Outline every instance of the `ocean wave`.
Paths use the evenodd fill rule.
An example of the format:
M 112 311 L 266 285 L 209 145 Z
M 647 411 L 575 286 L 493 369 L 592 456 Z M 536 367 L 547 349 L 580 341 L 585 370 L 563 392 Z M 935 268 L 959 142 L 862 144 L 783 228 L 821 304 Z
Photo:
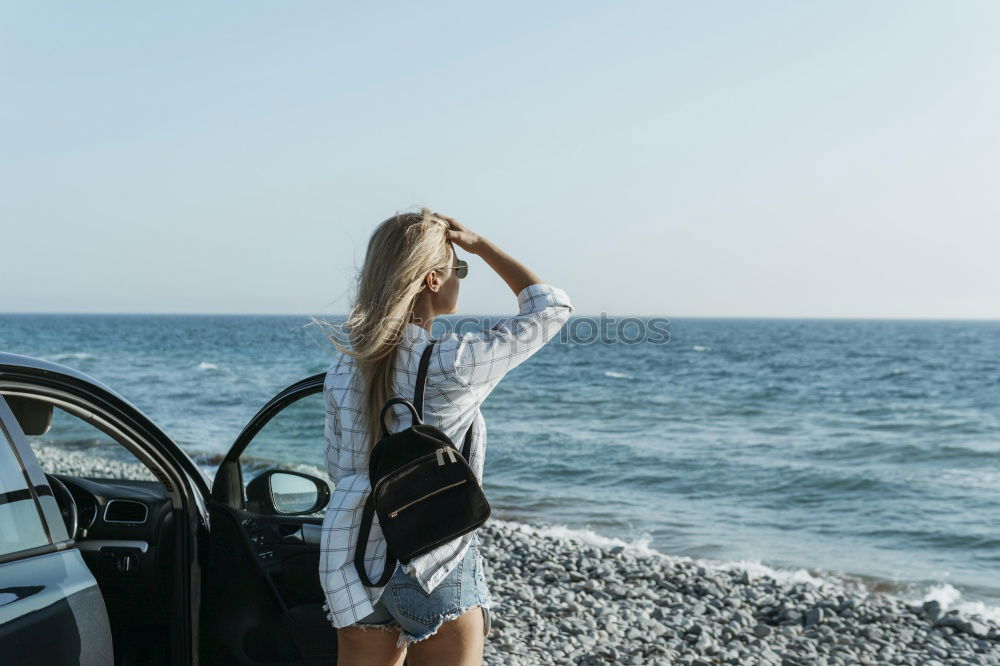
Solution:
M 605 536 L 587 528 L 575 528 L 564 525 L 541 524 L 533 525 L 491 518 L 491 523 L 499 523 L 508 528 L 534 535 L 566 540 L 606 549 L 621 547 L 638 555 L 657 558 L 671 563 L 688 562 L 713 570 L 746 572 L 750 577 L 768 576 L 781 583 L 808 583 L 816 587 L 831 587 L 839 591 L 844 591 L 852 587 L 850 583 L 832 574 L 815 574 L 803 568 L 788 569 L 776 568 L 762 563 L 758 560 L 723 561 L 668 554 L 651 547 L 652 536 L 645 534 L 630 541 L 618 538 Z
M 874 541 L 888 541 L 899 542 L 911 544 L 918 544 L 939 549 L 953 550 L 963 552 L 984 551 L 988 553 L 1000 553 L 1000 539 L 994 535 L 976 534 L 963 534 L 955 532 L 940 532 L 923 529 L 904 529 L 887 527 L 868 530 L 858 530 L 856 534 L 870 539 Z
M 909 369 L 898 367 L 893 367 L 890 371 L 879 374 L 875 376 L 875 380 L 886 380 L 895 378 L 909 373 Z
M 217 468 L 226 456 L 226 452 L 199 452 L 188 450 L 185 452 L 199 465 Z
M 605 371 L 603 375 L 610 378 L 629 379 L 633 377 L 629 374 L 613 371 Z
M 197 367 L 198 370 L 203 371 L 217 371 L 221 368 L 216 364 L 208 362 L 202 361 Z
M 939 470 L 930 477 L 927 481 L 935 481 L 944 485 L 962 488 L 981 488 L 989 491 L 993 491 L 1000 486 L 1000 472 L 981 469 L 949 469 Z
M 1000 446 L 993 450 L 986 448 L 956 444 L 925 445 L 908 442 L 886 442 L 877 440 L 864 442 L 864 446 L 852 445 L 837 447 L 830 447 L 822 451 L 822 457 L 833 459 L 864 459 L 871 462 L 894 463 L 934 462 L 949 463 L 963 462 L 974 463 L 987 463 L 1000 460 Z
M 52 361 L 57 362 L 68 360 L 92 360 L 96 358 L 94 355 L 84 352 L 67 352 L 65 353 L 61 353 L 48 356 L 47 358 Z
M 520 522 L 491 518 L 490 523 L 499 524 L 510 529 L 537 536 L 543 536 L 572 541 L 603 548 L 611 548 L 620 546 L 639 555 L 659 557 L 670 559 L 690 559 L 688 558 L 667 555 L 650 547 L 652 536 L 644 535 L 632 541 L 626 541 L 618 538 L 601 535 L 594 531 L 586 528 L 574 528 L 564 525 L 548 524 L 530 525 Z
M 316 466 L 306 463 L 292 462 L 254 456 L 244 453 L 239 458 L 247 479 L 267 470 L 274 469 L 301 472 L 325 480 L 333 490 L 334 485 L 328 476 L 327 471 Z M 214 478 L 215 473 L 227 454 L 223 452 L 213 451 L 195 451 L 187 450 L 188 454 L 195 462 L 210 478 Z
M 761 495 L 775 496 L 780 507 L 792 497 L 798 502 L 823 502 L 831 498 L 844 498 L 861 495 L 868 497 L 902 497 L 912 495 L 916 490 L 904 480 L 883 477 L 873 471 L 862 468 L 831 468 L 827 469 L 809 466 L 789 465 L 777 465 L 766 469 L 774 477 L 769 486 L 760 490 Z
M 923 603 L 929 601 L 938 601 L 944 613 L 955 609 L 963 616 L 977 616 L 995 623 L 1000 623 L 1000 607 L 992 606 L 980 601 L 974 601 L 964 600 L 962 592 L 948 583 L 933 584 L 921 597 L 905 599 L 911 603 Z
M 698 345 L 694 345 L 692 348 L 693 351 L 703 352 L 706 351 L 710 351 L 712 347 Z

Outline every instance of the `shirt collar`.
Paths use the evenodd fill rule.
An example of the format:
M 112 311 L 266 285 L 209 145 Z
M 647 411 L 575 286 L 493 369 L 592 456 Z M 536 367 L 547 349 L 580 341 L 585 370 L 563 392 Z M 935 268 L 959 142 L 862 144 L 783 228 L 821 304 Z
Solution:
M 405 327 L 404 335 L 408 340 L 430 339 L 432 338 L 432 334 L 424 328 L 413 323 L 408 322 Z

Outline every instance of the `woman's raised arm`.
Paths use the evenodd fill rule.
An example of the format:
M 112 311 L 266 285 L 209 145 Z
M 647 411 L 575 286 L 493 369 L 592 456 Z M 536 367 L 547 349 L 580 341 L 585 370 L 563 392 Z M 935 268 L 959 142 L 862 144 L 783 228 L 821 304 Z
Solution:
M 447 232 L 447 239 L 464 250 L 481 257 L 508 285 L 516 296 L 526 287 L 543 282 L 540 278 L 523 264 L 480 235 L 470 231 L 453 219 L 434 212 L 435 216 L 449 223 L 450 228 Z

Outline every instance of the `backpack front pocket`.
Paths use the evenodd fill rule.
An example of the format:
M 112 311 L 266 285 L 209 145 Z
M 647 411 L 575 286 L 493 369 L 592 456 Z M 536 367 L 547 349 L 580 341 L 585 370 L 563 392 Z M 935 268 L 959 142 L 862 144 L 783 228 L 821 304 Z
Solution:
M 463 480 L 444 486 L 425 494 L 422 496 L 414 500 L 409 502 L 398 508 L 389 512 L 389 517 L 394 518 L 402 511 L 411 506 L 427 499 L 437 494 L 447 490 L 464 484 L 468 482 L 467 478 Z

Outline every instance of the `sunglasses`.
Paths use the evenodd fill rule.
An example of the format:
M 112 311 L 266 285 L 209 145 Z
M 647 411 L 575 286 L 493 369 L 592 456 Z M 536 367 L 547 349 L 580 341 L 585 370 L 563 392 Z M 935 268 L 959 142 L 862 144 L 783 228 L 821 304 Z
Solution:
M 455 269 L 457 277 L 460 279 L 464 279 L 468 273 L 468 263 L 464 260 L 457 260 L 457 265 L 449 267 Z

